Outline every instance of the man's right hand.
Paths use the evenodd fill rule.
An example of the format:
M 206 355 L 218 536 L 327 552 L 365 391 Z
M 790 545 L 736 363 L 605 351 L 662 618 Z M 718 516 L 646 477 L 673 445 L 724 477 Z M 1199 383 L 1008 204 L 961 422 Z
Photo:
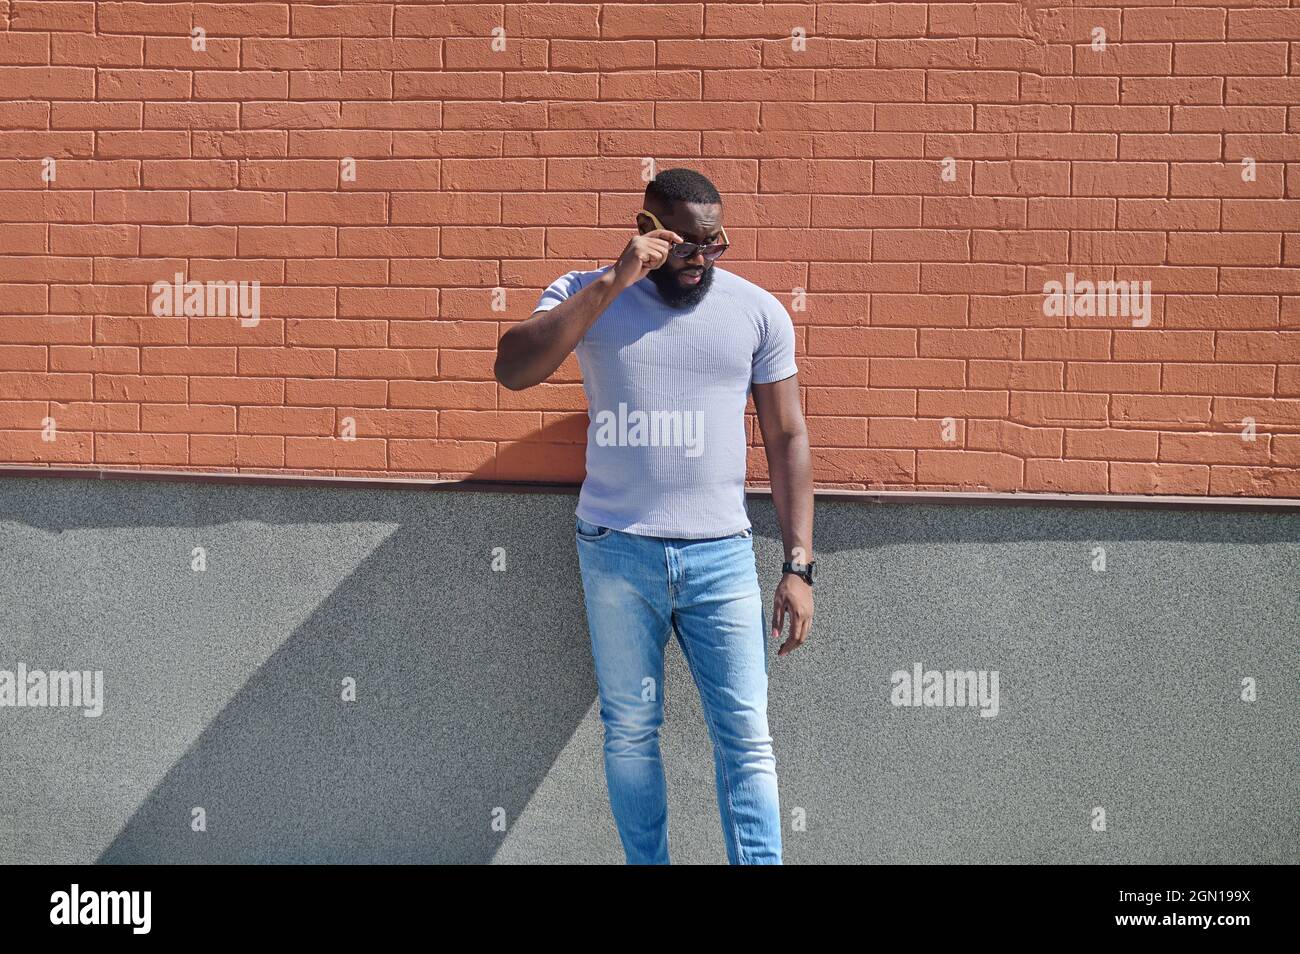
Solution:
M 683 242 L 683 238 L 672 230 L 660 229 L 637 235 L 631 239 L 613 268 L 616 285 L 620 288 L 625 288 L 642 279 L 651 271 L 663 265 L 667 259 L 672 242 Z

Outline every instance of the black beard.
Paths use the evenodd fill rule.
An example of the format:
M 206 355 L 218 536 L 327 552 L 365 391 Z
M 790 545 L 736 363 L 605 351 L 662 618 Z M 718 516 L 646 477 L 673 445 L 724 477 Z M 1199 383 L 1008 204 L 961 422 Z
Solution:
M 679 281 L 676 274 L 668 272 L 666 265 L 649 272 L 649 277 L 656 286 L 662 298 L 671 306 L 681 308 L 689 308 L 702 300 L 711 284 L 713 269 L 712 265 L 704 267 L 699 283 L 692 286 L 683 286 Z

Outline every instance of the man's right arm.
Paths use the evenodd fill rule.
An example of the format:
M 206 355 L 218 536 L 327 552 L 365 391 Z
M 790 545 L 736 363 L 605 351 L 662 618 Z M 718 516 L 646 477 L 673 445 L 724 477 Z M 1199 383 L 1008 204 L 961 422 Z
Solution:
M 545 381 L 561 364 L 621 290 L 615 283 L 615 271 L 611 268 L 594 281 L 551 308 L 538 312 L 504 333 L 499 342 L 494 374 L 498 382 L 510 390 L 522 390 Z
M 543 382 L 556 370 L 617 295 L 666 261 L 671 243 L 684 241 L 679 234 L 665 229 L 636 235 L 629 242 L 617 261 L 597 279 L 548 310 L 536 313 L 504 333 L 499 341 L 494 373 L 496 380 L 510 390 L 522 390 Z

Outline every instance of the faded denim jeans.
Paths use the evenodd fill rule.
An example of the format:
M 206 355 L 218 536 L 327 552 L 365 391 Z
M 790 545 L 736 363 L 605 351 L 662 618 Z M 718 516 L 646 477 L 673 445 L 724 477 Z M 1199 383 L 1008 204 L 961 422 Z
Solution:
M 637 535 L 597 526 L 577 517 L 575 534 L 599 693 L 599 709 L 604 729 L 604 764 L 612 811 L 629 864 L 668 864 L 666 781 L 660 753 L 659 730 L 663 720 L 664 654 L 670 632 L 676 634 L 698 690 L 713 747 L 718 804 L 730 864 L 781 864 L 781 826 L 775 758 L 767 721 L 768 664 L 765 615 L 750 530 L 728 537 L 695 540 Z

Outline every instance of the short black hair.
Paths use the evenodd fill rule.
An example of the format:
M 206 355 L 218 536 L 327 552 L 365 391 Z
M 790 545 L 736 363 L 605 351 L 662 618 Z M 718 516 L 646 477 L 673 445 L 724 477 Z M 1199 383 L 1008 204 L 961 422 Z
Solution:
M 647 185 L 645 195 L 648 200 L 653 196 L 669 207 L 678 202 L 709 204 L 721 204 L 721 196 L 712 182 L 703 174 L 688 168 L 672 168 L 661 172 Z

